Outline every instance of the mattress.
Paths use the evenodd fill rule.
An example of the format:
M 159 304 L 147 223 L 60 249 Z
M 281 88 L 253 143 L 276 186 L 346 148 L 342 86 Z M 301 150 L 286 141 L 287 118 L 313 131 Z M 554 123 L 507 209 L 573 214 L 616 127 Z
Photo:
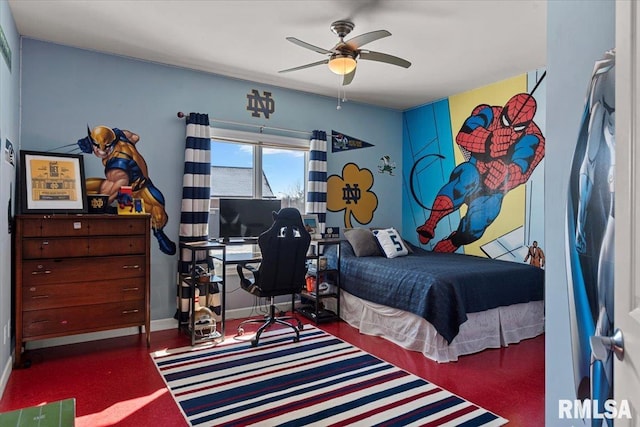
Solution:
M 350 244 L 346 241 L 341 243 L 340 282 L 341 288 L 350 294 L 363 300 L 415 314 L 430 323 L 447 343 L 452 343 L 470 314 L 513 305 L 543 300 L 544 288 L 544 271 L 529 265 L 468 255 L 432 252 L 414 247 L 413 252 L 406 256 L 390 259 L 381 256 L 365 257 L 356 257 Z M 335 253 L 328 252 L 329 263 L 335 263 Z

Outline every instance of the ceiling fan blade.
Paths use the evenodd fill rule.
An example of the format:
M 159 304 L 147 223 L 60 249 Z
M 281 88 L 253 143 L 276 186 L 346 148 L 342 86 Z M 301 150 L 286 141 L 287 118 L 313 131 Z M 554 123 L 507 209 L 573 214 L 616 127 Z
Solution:
M 411 66 L 410 62 L 404 59 L 391 55 L 383 53 L 371 51 L 365 52 L 360 52 L 359 59 L 370 60 L 375 61 L 382 62 L 407 68 Z
M 352 81 L 355 75 L 357 67 L 356 66 L 353 71 L 343 76 L 343 80 L 342 85 L 344 86 L 349 85 Z
M 326 64 L 329 62 L 329 59 L 324 59 L 326 60 L 323 60 L 308 64 L 288 69 L 278 71 L 278 73 L 283 73 L 300 70 L 303 69 L 308 68 L 319 65 Z
M 378 30 L 376 31 L 368 32 L 352 38 L 344 43 L 355 50 L 366 44 L 385 37 L 391 36 L 391 32 L 384 30 Z
M 322 54 L 333 54 L 334 52 L 302 41 L 294 37 L 287 37 L 286 39 L 291 42 L 295 44 L 304 48 L 309 49 Z

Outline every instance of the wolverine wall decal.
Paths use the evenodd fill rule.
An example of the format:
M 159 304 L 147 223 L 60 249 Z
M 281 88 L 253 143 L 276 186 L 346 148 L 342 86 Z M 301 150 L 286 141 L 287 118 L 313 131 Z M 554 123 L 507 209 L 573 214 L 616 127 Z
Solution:
M 176 254 L 176 245 L 168 237 L 163 230 L 168 220 L 168 216 L 165 210 L 165 202 L 163 194 L 153 184 L 149 176 L 146 162 L 137 150 L 136 145 L 140 139 L 138 135 L 128 130 L 123 130 L 101 126 L 97 126 L 92 129 L 87 129 L 89 135 L 78 140 L 77 144 L 83 153 L 93 154 L 102 160 L 105 169 L 105 178 L 92 177 L 86 179 L 87 192 L 109 195 L 108 203 L 111 204 L 117 197 L 119 189 L 123 186 L 132 186 L 132 197 L 144 200 L 145 209 L 151 214 L 151 221 L 154 235 L 158 241 L 160 250 L 169 255 Z
M 368 224 L 373 218 L 373 214 L 378 205 L 378 197 L 370 190 L 375 182 L 371 171 L 367 169 L 360 169 L 355 163 L 346 163 L 342 171 L 342 176 L 336 175 L 329 176 L 327 182 L 327 210 L 334 212 L 338 212 L 344 210 L 344 223 L 346 228 L 352 228 L 352 217 L 361 224 Z

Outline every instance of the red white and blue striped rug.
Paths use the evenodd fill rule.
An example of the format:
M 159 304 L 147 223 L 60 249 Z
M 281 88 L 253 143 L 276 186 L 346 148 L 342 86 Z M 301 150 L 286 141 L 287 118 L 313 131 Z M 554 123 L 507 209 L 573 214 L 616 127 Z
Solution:
M 234 425 L 289 426 L 313 425 L 322 427 L 355 425 L 368 426 L 499 426 L 505 424 L 506 420 L 431 383 L 377 358 L 311 325 L 305 325 L 298 343 L 293 343 L 291 333 L 284 329 L 268 331 L 261 336 L 259 346 L 254 348 L 249 343 L 230 339 L 211 347 L 187 347 L 151 353 L 152 358 L 189 423 L 194 426 Z

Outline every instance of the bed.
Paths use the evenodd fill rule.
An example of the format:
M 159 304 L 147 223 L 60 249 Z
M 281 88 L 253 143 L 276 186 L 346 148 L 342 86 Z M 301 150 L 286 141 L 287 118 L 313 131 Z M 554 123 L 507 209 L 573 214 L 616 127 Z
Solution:
M 544 271 L 530 265 L 467 255 L 430 252 L 407 244 L 411 249 L 408 255 L 389 259 L 382 255 L 357 256 L 350 242 L 344 241 L 340 244 L 341 256 L 341 300 L 340 317 L 365 334 L 381 336 L 408 349 L 422 352 L 426 357 L 439 362 L 456 361 L 460 355 L 473 353 L 489 348 L 498 348 L 540 335 L 544 330 Z M 335 254 L 329 252 L 329 262 L 335 263 Z

